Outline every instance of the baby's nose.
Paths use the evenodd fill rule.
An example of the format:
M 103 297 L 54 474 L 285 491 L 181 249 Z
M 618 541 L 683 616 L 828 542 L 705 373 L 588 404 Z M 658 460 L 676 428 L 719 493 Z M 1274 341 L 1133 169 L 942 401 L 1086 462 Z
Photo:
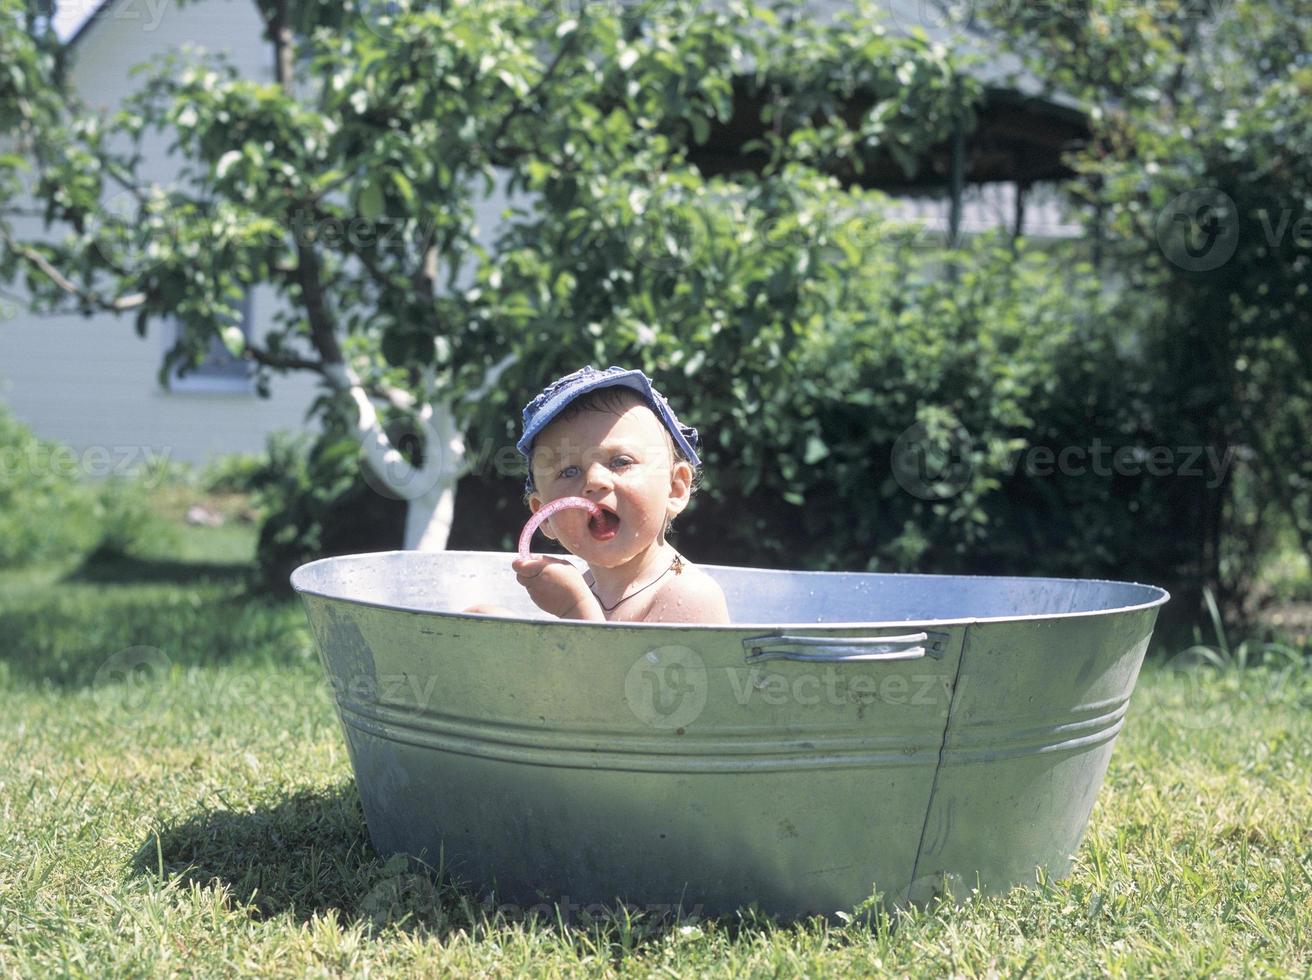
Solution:
M 591 464 L 587 467 L 586 474 L 585 489 L 589 490 L 596 489 L 609 489 L 613 480 L 613 475 L 607 466 L 598 461 Z

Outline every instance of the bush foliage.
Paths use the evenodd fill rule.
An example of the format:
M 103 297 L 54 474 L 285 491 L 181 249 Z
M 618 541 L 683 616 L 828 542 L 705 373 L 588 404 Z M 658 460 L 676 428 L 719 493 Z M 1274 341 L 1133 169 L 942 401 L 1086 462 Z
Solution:
M 0 404 L 0 567 L 67 561 L 93 555 L 100 557 L 125 555 L 158 538 L 162 524 L 150 508 L 144 487 L 137 481 L 116 476 L 96 484 L 79 476 L 75 455 L 59 443 L 40 439 Z
M 39 439 L 0 404 L 0 566 L 15 566 L 61 558 L 66 555 L 85 551 L 95 545 L 100 527 L 96 512 L 95 494 L 80 482 L 71 467 L 61 465 L 57 444 Z

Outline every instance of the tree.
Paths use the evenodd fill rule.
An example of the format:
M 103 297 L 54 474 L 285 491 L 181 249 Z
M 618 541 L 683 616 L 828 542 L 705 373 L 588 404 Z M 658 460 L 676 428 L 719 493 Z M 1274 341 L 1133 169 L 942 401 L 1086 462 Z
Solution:
M 1071 158 L 1079 173 L 1069 189 L 1090 204 L 1116 268 L 1147 302 L 1134 342 L 1142 352 L 1144 390 L 1152 393 L 1152 410 L 1136 402 L 1158 435 L 1238 456 L 1252 486 L 1230 479 L 1196 493 L 1179 480 L 1163 482 L 1162 491 L 1179 511 L 1193 513 L 1191 535 L 1199 581 L 1218 584 L 1234 609 L 1252 578 L 1272 516 L 1279 515 L 1312 556 L 1312 381 L 1312 211 L 1312 62 L 1312 26 L 1297 6 L 1255 0 L 1140 2 L 1097 0 L 1074 8 L 985 3 L 980 11 L 1044 79 L 1093 105 L 1094 139 Z
M 407 547 L 441 548 L 450 528 L 455 482 L 468 468 L 462 421 L 496 401 L 497 390 L 535 391 L 549 366 L 596 356 L 596 338 L 629 329 L 628 351 L 650 369 L 648 344 L 632 330 L 679 333 L 649 318 L 660 276 L 636 275 L 668 241 L 671 213 L 693 228 L 706 206 L 741 215 L 735 194 L 714 194 L 684 152 L 734 117 L 736 98 L 764 96 L 766 174 L 747 204 L 757 222 L 777 212 L 778 195 L 768 192 L 790 167 L 860 166 L 874 153 L 892 153 L 911 170 L 920 151 L 969 118 L 980 91 L 922 38 L 893 39 L 875 26 L 875 7 L 864 2 L 830 28 L 799 19 L 790 3 L 737 0 L 713 11 L 692 0 L 569 7 L 505 0 L 351 4 L 258 0 L 278 84 L 247 81 L 216 57 L 174 57 L 147 75 L 138 93 L 107 120 L 62 102 L 53 55 L 7 29 L 0 108 L 21 150 L 0 160 L 0 281 L 22 276 L 36 309 L 130 314 L 143 336 L 154 318 L 172 315 L 183 327 L 160 372 L 196 365 L 215 336 L 256 365 L 261 392 L 279 372 L 312 371 L 324 382 L 318 412 L 349 404 L 367 464 L 383 487 L 408 499 Z M 525 221 L 488 252 L 472 235 L 473 194 L 491 191 L 498 176 L 533 197 Z M 230 326 L 242 293 L 255 283 L 271 283 L 283 303 L 272 332 L 258 344 Z M 18 173 L 25 168 L 46 225 L 66 231 L 62 239 L 19 241 L 4 216 L 22 201 Z M 152 141 L 162 139 L 184 160 L 176 185 L 157 187 L 140 176 Z M 413 463 L 388 439 L 378 407 L 404 412 L 424 439 L 421 458 Z M 567 228 L 593 241 L 558 240 L 548 261 L 517 266 L 516 242 Z M 794 239 L 781 253 L 780 269 L 794 268 L 810 243 Z M 12 24 L 27 15 L 21 0 L 0 0 L 1 15 Z M 477 287 L 461 292 L 454 285 L 468 262 L 478 270 Z M 674 209 L 652 199 L 652 187 L 679 195 Z M 782 295 L 797 285 L 777 276 L 771 287 Z

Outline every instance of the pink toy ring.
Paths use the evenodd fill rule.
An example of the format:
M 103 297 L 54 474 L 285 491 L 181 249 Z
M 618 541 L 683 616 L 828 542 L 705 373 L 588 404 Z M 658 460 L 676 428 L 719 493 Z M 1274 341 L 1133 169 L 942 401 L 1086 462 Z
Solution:
M 591 501 L 579 496 L 569 496 L 552 501 L 541 508 L 528 520 L 521 533 L 518 544 L 518 553 L 521 560 L 527 559 L 530 554 L 530 543 L 535 532 L 541 524 L 555 514 L 563 510 L 573 508 L 582 508 L 588 510 L 593 518 L 601 513 L 601 508 Z

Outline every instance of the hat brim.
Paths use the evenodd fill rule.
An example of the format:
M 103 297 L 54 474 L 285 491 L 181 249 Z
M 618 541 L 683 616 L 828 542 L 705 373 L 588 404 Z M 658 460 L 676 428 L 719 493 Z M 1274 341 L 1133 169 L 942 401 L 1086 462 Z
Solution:
M 662 398 L 658 398 L 649 380 L 639 369 L 602 375 L 572 384 L 552 397 L 533 415 L 516 445 L 517 450 L 531 462 L 531 448 L 536 437 L 570 404 L 588 392 L 605 387 L 626 387 L 639 393 L 650 408 L 654 410 L 676 443 L 694 467 L 701 465 L 695 449 L 683 431 L 682 427 Z

